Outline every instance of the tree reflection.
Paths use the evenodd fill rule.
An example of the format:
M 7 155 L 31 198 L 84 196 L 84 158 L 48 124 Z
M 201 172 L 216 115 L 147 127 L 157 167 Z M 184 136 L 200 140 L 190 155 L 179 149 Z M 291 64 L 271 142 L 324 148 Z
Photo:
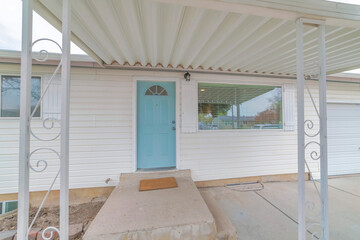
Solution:
M 272 97 L 267 100 L 271 103 L 268 108 L 263 111 L 258 113 L 255 117 L 254 121 L 258 124 L 278 124 L 281 122 L 282 102 L 281 97 L 282 99 L 281 92 L 279 91 L 275 91 Z
M 19 117 L 20 105 L 20 77 L 8 76 L 3 76 L 1 83 L 1 116 L 6 117 Z M 41 82 L 40 78 L 32 78 L 31 87 L 31 111 L 33 111 L 40 98 L 41 94 Z M 40 107 L 36 110 L 35 117 L 40 117 Z

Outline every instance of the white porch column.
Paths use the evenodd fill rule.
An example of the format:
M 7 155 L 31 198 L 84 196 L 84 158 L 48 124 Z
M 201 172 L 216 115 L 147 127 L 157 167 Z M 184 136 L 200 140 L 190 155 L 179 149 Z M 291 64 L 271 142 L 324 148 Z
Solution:
M 320 68 L 319 85 L 319 101 L 320 123 L 320 156 L 321 184 L 321 191 L 322 213 L 322 220 L 321 224 L 323 229 L 323 240 L 329 240 L 329 232 L 328 209 L 328 167 L 327 144 L 327 114 L 326 79 L 326 70 L 325 47 L 325 28 L 324 24 L 320 24 L 318 28 L 319 34 L 319 63 Z
M 328 172 L 327 149 L 327 118 L 326 85 L 326 72 L 325 49 L 325 26 L 323 21 L 307 19 L 297 19 L 297 81 L 298 131 L 298 172 L 299 176 L 298 181 L 298 190 L 299 194 L 298 199 L 298 240 L 306 240 L 306 218 L 305 207 L 306 203 L 305 194 L 305 134 L 304 103 L 304 87 L 305 83 L 304 74 L 303 38 L 303 24 L 310 24 L 310 25 L 318 28 L 318 58 L 320 70 L 319 75 L 319 102 L 320 144 L 320 160 L 321 182 L 321 192 L 320 196 L 321 202 L 321 232 L 319 232 L 322 240 L 329 240 L 328 202 Z
M 22 41 L 21 64 L 21 74 L 20 119 L 20 128 L 19 151 L 19 172 L 18 205 L 17 230 L 17 239 L 22 240 L 27 240 L 29 236 L 27 236 L 29 216 L 29 165 L 30 143 L 30 119 L 31 85 L 32 63 L 32 59 L 31 55 L 32 49 L 32 32 L 33 0 L 22 0 Z
M 69 114 L 70 92 L 70 36 L 71 32 L 70 29 L 71 7 L 70 0 L 63 0 L 62 17 L 62 66 L 61 79 L 62 83 L 61 110 L 61 136 L 60 147 L 61 153 L 60 162 L 60 240 L 67 240 L 69 233 L 68 229 L 69 227 Z
M 306 229 L 305 206 L 305 151 L 304 118 L 304 77 L 303 36 L 303 24 L 302 19 L 298 19 L 296 24 L 297 26 L 297 43 L 296 41 L 297 49 L 297 112 L 297 123 L 298 145 L 298 240 L 306 240 Z

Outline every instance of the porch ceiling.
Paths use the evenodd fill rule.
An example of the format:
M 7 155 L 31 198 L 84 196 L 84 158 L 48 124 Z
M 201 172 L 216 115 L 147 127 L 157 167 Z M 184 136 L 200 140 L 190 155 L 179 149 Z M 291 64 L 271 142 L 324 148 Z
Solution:
M 191 6 L 172 4 L 172 0 L 155 1 L 145 0 L 78 0 L 72 2 L 72 24 L 73 40 L 89 54 L 98 61 L 102 61 L 106 64 L 118 64 L 126 66 L 162 67 L 171 68 L 198 69 L 270 74 L 295 75 L 296 71 L 296 31 L 294 19 L 282 16 L 278 18 L 268 15 L 241 13 L 228 10 L 216 10 L 204 7 Z M 341 26 L 326 26 L 326 44 L 327 70 L 329 74 L 360 67 L 360 29 Z M 316 74 L 317 34 L 314 26 L 304 26 L 304 41 L 305 69 L 308 74 Z M 45 0 L 35 0 L 35 10 L 57 28 L 61 27 L 61 1 Z M 350 14 L 348 8 L 343 15 L 351 17 L 360 17 L 360 14 Z

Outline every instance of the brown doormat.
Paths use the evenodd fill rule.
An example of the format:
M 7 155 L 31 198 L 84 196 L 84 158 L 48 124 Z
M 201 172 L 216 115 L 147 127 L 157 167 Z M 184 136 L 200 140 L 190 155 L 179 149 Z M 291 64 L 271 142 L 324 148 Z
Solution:
M 144 191 L 161 189 L 174 188 L 178 186 L 174 177 L 168 177 L 164 178 L 148 179 L 141 180 L 140 183 L 139 191 Z

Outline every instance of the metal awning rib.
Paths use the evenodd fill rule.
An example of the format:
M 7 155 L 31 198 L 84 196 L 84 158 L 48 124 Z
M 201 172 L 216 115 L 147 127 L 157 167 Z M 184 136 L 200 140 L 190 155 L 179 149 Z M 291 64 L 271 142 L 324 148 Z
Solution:
M 174 4 L 172 0 L 155 1 L 147 0 L 122 0 L 118 1 L 108 0 L 99 1 L 93 0 L 73 0 L 72 25 L 73 34 L 77 37 L 82 48 L 92 56 L 96 55 L 108 65 L 115 64 L 126 66 L 162 67 L 167 68 L 196 69 L 296 76 L 296 50 L 295 22 L 290 16 L 296 17 L 293 12 L 296 4 L 282 4 L 283 8 L 288 6 L 290 15 L 269 16 L 267 13 L 260 17 L 258 13 L 250 14 L 236 12 L 215 10 L 208 7 L 201 8 L 196 6 L 200 1 L 195 0 L 191 6 Z M 327 68 L 328 73 L 333 73 L 353 68 L 360 67 L 360 29 L 351 28 L 342 26 L 326 26 Z M 316 59 L 317 49 L 317 41 L 316 28 L 312 26 L 304 26 L 304 50 L 305 72 L 310 75 L 315 74 L 318 70 Z M 61 1 L 43 0 L 36 0 L 37 4 L 45 7 L 36 9 L 45 18 L 49 17 L 48 11 L 60 21 L 61 17 Z M 338 7 L 330 3 L 318 3 L 316 12 L 321 11 L 320 6 L 327 10 L 323 14 L 335 15 L 330 10 L 334 9 L 340 11 Z M 223 3 L 225 4 L 252 4 L 257 7 L 263 7 L 260 0 L 249 3 L 241 0 Z M 351 12 L 350 17 L 357 18 L 350 8 L 343 8 L 344 12 Z M 273 5 L 279 5 L 280 0 L 271 0 L 267 6 Z M 222 4 L 216 0 L 205 0 L 211 4 Z

